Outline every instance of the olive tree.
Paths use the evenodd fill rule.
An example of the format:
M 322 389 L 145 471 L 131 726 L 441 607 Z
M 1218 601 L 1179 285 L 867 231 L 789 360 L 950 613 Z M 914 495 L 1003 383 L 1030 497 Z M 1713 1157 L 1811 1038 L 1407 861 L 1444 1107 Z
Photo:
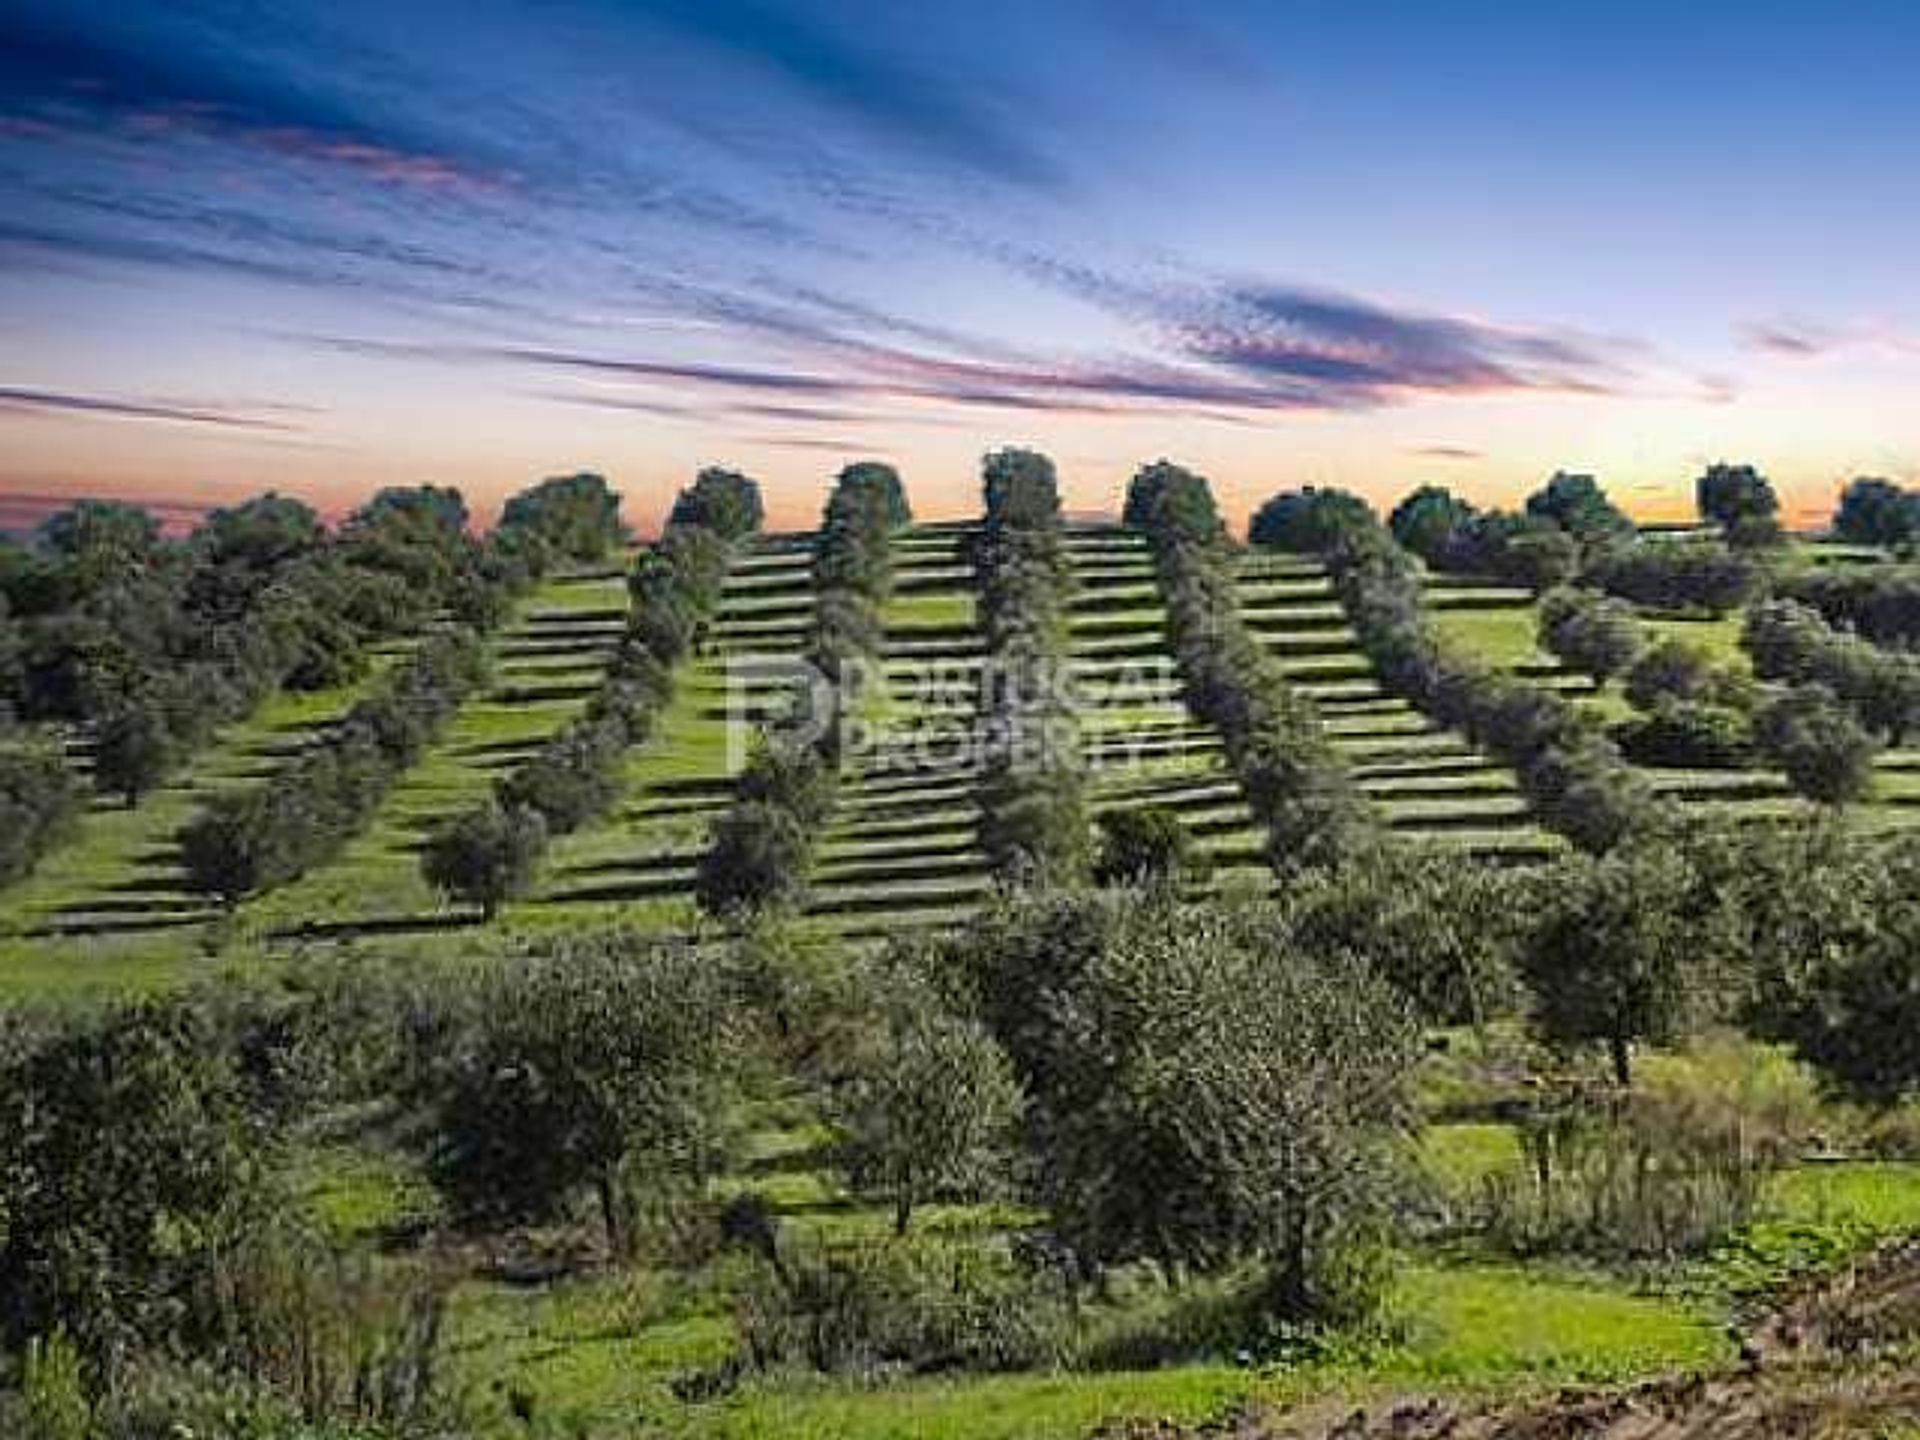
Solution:
M 978 1021 L 952 1013 L 920 978 L 903 971 L 890 978 L 873 1023 L 853 1046 L 832 1094 L 830 1110 L 841 1136 L 836 1155 L 851 1184 L 891 1202 L 895 1235 L 905 1235 L 917 1204 L 939 1195 L 978 1197 L 1003 1176 L 1021 1096 L 1003 1051 Z
M 1562 1046 L 1596 1042 L 1605 1045 L 1617 1084 L 1631 1086 L 1634 1045 L 1671 1042 L 1687 1034 L 1713 990 L 1711 955 L 1702 945 L 1697 879 L 1684 853 L 1654 842 L 1628 846 L 1597 860 L 1579 859 L 1563 862 L 1545 895 L 1542 918 L 1520 946 L 1519 968 L 1533 995 L 1533 1022 L 1545 1040 Z
M 664 1187 L 706 1175 L 725 1110 L 735 1033 L 722 969 L 689 948 L 614 936 L 569 942 L 549 954 L 503 967 L 478 982 L 441 1063 L 431 1078 L 431 1172 L 463 1214 L 483 1220 L 541 1219 L 563 1214 L 576 1194 L 589 1189 L 597 1200 L 610 1250 L 624 1254 L 630 1243 L 628 1188 L 649 1179 Z
M 479 907 L 483 921 L 492 921 L 501 903 L 523 894 L 534 876 L 547 843 L 547 825 L 542 813 L 528 806 L 506 807 L 491 799 L 453 819 L 429 838 L 421 853 L 421 875 L 430 886 L 456 899 Z
M 1418 1057 L 1418 1031 L 1405 1004 L 1352 954 L 1313 955 L 1287 942 L 1281 917 L 1263 903 L 1183 905 L 1162 898 L 1101 893 L 1032 899 L 991 914 L 946 957 L 1009 1054 L 1029 1100 L 1026 1134 L 1038 1185 L 1067 1243 L 1093 1264 L 1151 1258 L 1172 1270 L 1214 1270 L 1252 1259 L 1266 1265 L 1268 1303 L 1283 1316 L 1323 1313 L 1341 1300 L 1331 1265 L 1378 1215 L 1392 1192 L 1394 1146 L 1409 1118 L 1404 1085 Z

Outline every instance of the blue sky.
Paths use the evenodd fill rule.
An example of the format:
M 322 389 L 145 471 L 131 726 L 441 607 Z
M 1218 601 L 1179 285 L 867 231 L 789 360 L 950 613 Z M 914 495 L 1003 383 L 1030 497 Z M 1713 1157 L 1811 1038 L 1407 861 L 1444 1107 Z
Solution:
M 780 520 L 804 524 L 840 462 L 868 454 L 894 459 L 926 511 L 971 509 L 979 452 L 1002 442 L 1038 443 L 1056 454 L 1076 504 L 1109 505 L 1132 467 L 1164 453 L 1206 469 L 1235 509 L 1289 483 L 1345 483 L 1381 499 L 1435 479 L 1486 500 L 1512 499 L 1556 466 L 1592 469 L 1649 514 L 1671 511 L 1709 459 L 1753 460 L 1810 514 L 1855 472 L 1920 479 L 1920 287 L 1910 253 L 1920 202 L 1920 12 L 1909 6 L 1079 3 L 957 6 L 749 3 L 39 5 L 0 4 L 0 525 L 79 493 L 118 493 L 191 508 L 277 485 L 338 511 L 376 484 L 428 479 L 462 485 L 483 509 L 539 474 L 594 467 L 614 478 L 643 526 L 698 463 L 734 462 L 763 477 Z

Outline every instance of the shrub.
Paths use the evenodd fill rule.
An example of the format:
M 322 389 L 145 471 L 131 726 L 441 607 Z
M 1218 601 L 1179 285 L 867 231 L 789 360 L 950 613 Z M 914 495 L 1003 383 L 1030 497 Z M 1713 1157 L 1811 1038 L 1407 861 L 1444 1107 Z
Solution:
M 1663 697 L 1644 717 L 1621 724 L 1613 734 L 1623 754 L 1635 764 L 1660 767 L 1739 770 L 1750 767 L 1755 754 L 1752 720 L 1740 709 Z
M 1752 685 L 1742 676 L 1714 663 L 1705 652 L 1680 640 L 1664 640 L 1643 651 L 1627 673 L 1625 688 L 1626 699 L 1638 710 L 1653 711 L 1665 700 L 1709 704 L 1734 710 L 1751 711 L 1755 699 Z
M 94 1373 L 111 1382 L 138 1349 L 181 1341 L 190 1336 L 194 1288 L 259 1189 L 252 1138 L 239 1078 L 214 1017 L 192 1000 L 142 1001 L 73 1022 L 42 1040 L 0 1076 L 0 1192 L 0 1337 L 14 1347 L 63 1327 Z
M 79 787 L 60 754 L 51 747 L 10 745 L 0 747 L 0 887 L 32 872 L 42 855 L 69 836 L 79 814 Z
M 904 971 L 892 977 L 874 1024 L 849 1055 L 829 1106 L 840 1132 L 836 1158 L 854 1186 L 891 1203 L 895 1235 L 905 1235 L 916 1205 L 933 1197 L 979 1198 L 991 1192 L 1005 1176 L 1012 1129 L 1021 1097 L 1000 1048 L 977 1022 L 949 1013 L 923 982 Z
M 1823 685 L 1811 684 L 1793 689 L 1760 712 L 1755 721 L 1756 739 L 1767 756 L 1779 765 L 1796 791 L 1820 803 L 1838 806 L 1860 799 L 1871 787 L 1874 759 L 1880 746 Z
M 655 1186 L 707 1173 L 723 1119 L 734 1032 L 723 974 L 687 947 L 611 938 L 568 942 L 546 955 L 507 965 L 483 977 L 451 1020 L 443 1058 L 426 1078 L 432 1120 L 430 1165 L 435 1178 L 464 1215 L 488 1222 L 561 1216 L 579 1191 L 594 1192 L 610 1250 L 624 1255 L 630 1238 L 627 1184 L 640 1173 Z
M 1756 561 L 1718 541 L 1688 540 L 1637 543 L 1617 548 L 1589 569 L 1590 579 L 1606 592 L 1646 608 L 1678 612 L 1701 612 L 1718 617 L 1746 603 L 1755 594 L 1763 574 Z
M 1521 1123 L 1526 1166 L 1495 1175 L 1488 1192 L 1490 1232 L 1498 1243 L 1523 1252 L 1563 1248 L 1610 1258 L 1663 1258 L 1702 1253 L 1735 1229 L 1756 1219 L 1769 1176 L 1792 1160 L 1819 1122 L 1818 1098 L 1808 1073 L 1779 1050 L 1734 1039 L 1715 1039 L 1679 1056 L 1650 1059 L 1631 1099 L 1601 1105 L 1576 1093 L 1550 1098 Z
M 1318 554 L 1333 547 L 1347 534 L 1379 524 L 1370 506 L 1361 498 L 1343 490 L 1308 486 L 1298 491 L 1282 492 L 1267 500 L 1251 519 L 1248 538 L 1252 545 L 1304 554 Z
M 546 823 L 540 811 L 524 805 L 511 808 L 489 802 L 450 821 L 428 839 L 421 856 L 421 872 L 428 883 L 456 899 L 479 906 L 483 919 L 491 922 L 501 903 L 524 893 L 534 876 L 547 843 Z
M 1211 868 L 1205 853 L 1197 850 L 1177 811 L 1168 807 L 1150 805 L 1106 812 L 1098 818 L 1099 850 L 1094 869 L 1095 882 L 1101 885 L 1176 886 L 1185 881 L 1204 881 Z
M 1628 667 L 1643 648 L 1644 640 L 1631 607 L 1563 587 L 1546 593 L 1541 602 L 1539 612 L 1540 641 L 1543 647 L 1571 668 L 1589 675 L 1597 688 L 1605 685 L 1610 678 Z
M 871 1380 L 894 1374 L 1031 1370 L 1057 1363 L 1064 1353 L 1068 1314 L 1060 1294 L 1017 1263 L 1004 1249 L 923 1241 L 897 1242 L 805 1247 L 760 1267 L 735 1309 L 735 1323 L 743 1363 L 757 1371 L 797 1365 L 827 1374 Z

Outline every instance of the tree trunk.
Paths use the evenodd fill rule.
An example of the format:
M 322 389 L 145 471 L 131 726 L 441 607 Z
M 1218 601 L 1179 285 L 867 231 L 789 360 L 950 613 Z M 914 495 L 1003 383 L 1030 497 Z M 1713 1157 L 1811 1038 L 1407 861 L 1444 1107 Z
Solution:
M 903 1237 L 907 1234 L 914 1202 L 910 1190 L 903 1187 L 895 1198 L 893 1220 L 893 1233 L 896 1238 Z
M 617 1260 L 625 1259 L 624 1244 L 617 1187 L 612 1169 L 601 1171 L 596 1184 L 610 1254 Z
M 1617 1034 L 1610 1040 L 1610 1050 L 1615 1079 L 1621 1089 L 1630 1089 L 1632 1081 L 1632 1043 L 1630 1037 L 1623 1034 Z

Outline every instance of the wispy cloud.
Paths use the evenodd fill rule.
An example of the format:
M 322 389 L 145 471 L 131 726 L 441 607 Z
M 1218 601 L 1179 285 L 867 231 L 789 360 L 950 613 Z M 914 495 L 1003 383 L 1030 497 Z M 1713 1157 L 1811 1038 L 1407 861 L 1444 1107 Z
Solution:
M 0 113 L 13 122 L 84 134 L 109 124 L 128 137 L 158 140 L 196 135 L 247 143 L 293 158 L 345 167 L 379 181 L 433 189 L 498 185 L 510 178 L 484 156 L 455 150 L 423 133 L 379 123 L 335 95 L 326 95 L 269 72 L 251 57 L 234 54 L 213 35 L 196 45 L 180 44 L 178 35 L 105 34 L 89 23 L 89 11 L 52 12 L 9 7 L 0 20 Z
M 21 387 L 0 387 L 0 411 L 36 415 L 83 415 L 125 420 L 150 421 L 243 430 L 294 433 L 301 428 L 291 423 L 236 409 L 167 403 L 136 398 L 90 395 Z
M 1452 445 L 1429 445 L 1408 448 L 1404 453 L 1419 458 L 1462 462 L 1485 459 L 1484 451 L 1476 449 Z
M 1818 359 L 1842 351 L 1860 348 L 1876 348 L 1900 354 L 1920 354 L 1920 338 L 1888 323 L 1826 324 L 1792 319 L 1750 323 L 1741 327 L 1740 338 L 1745 348 L 1761 354 L 1788 359 Z
M 849 114 L 885 138 L 900 141 L 994 179 L 1031 187 L 1054 188 L 1063 183 L 1063 169 L 1034 140 L 1035 127 L 997 98 L 993 79 L 977 76 L 970 85 L 955 84 L 952 72 L 912 63 L 872 42 L 869 25 L 855 26 L 827 11 L 816 17 L 795 8 L 752 0 L 651 0 L 641 13 L 643 21 L 678 39 L 789 82 L 826 107 Z

